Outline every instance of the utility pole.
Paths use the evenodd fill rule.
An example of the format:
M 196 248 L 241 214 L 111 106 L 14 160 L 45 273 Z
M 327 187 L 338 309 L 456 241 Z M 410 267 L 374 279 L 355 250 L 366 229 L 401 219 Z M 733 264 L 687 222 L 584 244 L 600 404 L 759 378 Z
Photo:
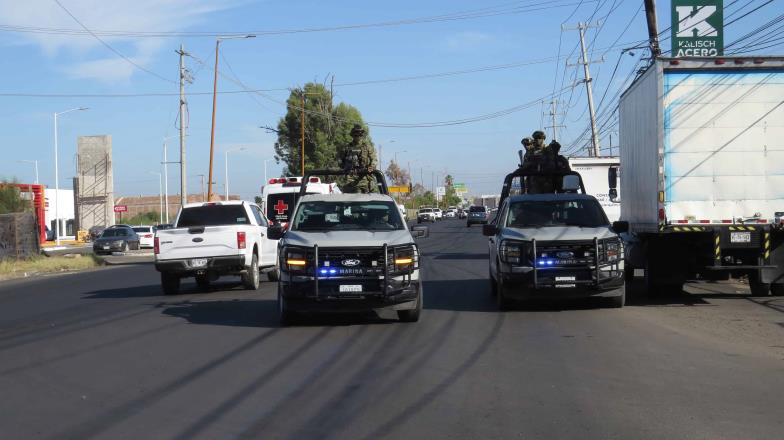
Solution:
M 185 116 L 186 108 L 185 93 L 186 69 L 185 71 L 184 57 L 186 54 L 182 43 L 178 52 L 179 56 L 179 111 L 180 123 L 179 130 L 180 152 L 180 198 L 180 205 L 182 206 L 187 203 L 186 156 L 186 152 L 185 139 L 186 135 L 185 130 Z M 168 205 L 167 212 L 168 214 Z
M 565 127 L 565 125 L 558 125 L 556 116 L 561 116 L 561 114 L 557 113 L 557 108 L 558 100 L 556 99 L 549 102 L 551 107 L 549 114 L 551 117 L 551 126 L 545 127 L 546 128 L 552 128 L 552 139 L 557 141 L 558 136 L 557 132 L 557 128 Z
M 206 176 L 203 174 L 196 175 L 200 177 L 201 185 L 202 201 L 206 201 L 205 186 L 205 180 L 204 180 Z
M 303 85 L 301 96 L 301 152 L 300 150 L 301 158 L 301 166 L 300 170 L 303 178 L 305 174 L 305 90 Z
M 652 55 L 654 59 L 661 55 L 661 50 L 659 44 L 656 11 L 656 5 L 655 0 L 644 0 L 649 38 L 649 42 Z
M 562 28 L 565 30 L 579 30 L 581 53 L 581 60 L 576 64 L 582 64 L 584 72 L 584 82 L 586 86 L 586 91 L 589 109 L 592 137 L 592 155 L 597 158 L 600 154 L 600 145 L 593 99 L 592 88 L 592 79 L 590 75 L 589 64 L 601 61 L 592 61 L 588 60 L 587 49 L 585 43 L 585 31 L 590 28 L 600 27 L 600 23 L 593 24 L 580 22 L 575 28 Z

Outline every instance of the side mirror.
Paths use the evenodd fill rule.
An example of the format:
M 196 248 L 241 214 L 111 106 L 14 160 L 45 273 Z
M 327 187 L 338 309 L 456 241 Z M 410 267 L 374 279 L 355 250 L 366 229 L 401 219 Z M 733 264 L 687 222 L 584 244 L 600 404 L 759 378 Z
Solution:
M 285 232 L 283 228 L 280 224 L 275 224 L 273 225 L 268 227 L 267 232 L 268 238 L 272 240 L 280 240 L 283 236 Z
M 626 221 L 616 221 L 612 223 L 612 230 L 616 233 L 620 234 L 623 233 L 627 233 L 629 230 L 629 223 Z
M 429 236 L 429 228 L 426 226 L 414 226 L 411 230 L 411 234 L 413 238 L 417 239 L 418 238 L 425 238 Z
M 610 201 L 612 202 L 616 202 L 618 197 L 617 189 L 615 188 L 610 188 L 608 193 Z
M 608 169 L 608 185 L 611 190 L 613 190 L 617 188 L 618 173 L 618 168 L 616 167 L 611 167 L 609 168 Z
M 498 233 L 498 229 L 495 224 L 485 224 L 484 226 L 483 224 L 482 232 L 484 236 L 494 236 Z

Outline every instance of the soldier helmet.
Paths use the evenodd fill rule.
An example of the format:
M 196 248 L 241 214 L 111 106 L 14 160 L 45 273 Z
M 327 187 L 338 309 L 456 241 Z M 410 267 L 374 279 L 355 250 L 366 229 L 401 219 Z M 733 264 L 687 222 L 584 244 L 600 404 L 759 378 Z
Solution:
M 524 137 L 521 141 L 521 144 L 525 146 L 526 148 L 532 144 L 532 139 L 528 137 Z
M 546 139 L 546 134 L 542 131 L 538 130 L 534 132 L 533 132 L 532 136 L 534 140 L 538 139 L 542 139 L 542 140 Z
M 359 124 L 355 124 L 350 132 L 351 136 L 364 136 L 366 133 L 365 129 Z

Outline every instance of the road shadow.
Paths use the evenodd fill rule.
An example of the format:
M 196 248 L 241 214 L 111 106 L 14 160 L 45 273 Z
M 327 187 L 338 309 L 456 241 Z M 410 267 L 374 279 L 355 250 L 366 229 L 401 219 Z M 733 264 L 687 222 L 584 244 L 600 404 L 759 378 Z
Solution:
M 186 301 L 168 304 L 163 308 L 162 314 L 183 319 L 192 324 L 268 328 L 275 328 L 280 327 L 279 322 L 277 301 L 273 299 L 257 299 L 249 300 L 234 299 L 230 300 L 196 301 Z M 290 326 L 305 327 L 328 326 L 342 326 L 395 323 L 399 320 L 383 318 L 373 311 L 356 313 L 323 313 L 298 315 L 296 321 Z
M 467 280 L 423 280 L 424 298 L 424 308 L 434 310 L 467 311 L 487 312 L 497 310 L 490 292 L 488 279 L 469 279 Z
M 153 285 L 149 285 L 128 287 L 120 288 L 106 289 L 87 292 L 83 298 L 84 299 L 111 299 L 132 298 L 155 297 L 164 295 L 159 284 L 155 284 Z
M 483 253 L 434 253 L 430 255 L 433 255 L 435 260 L 483 260 L 488 261 L 488 252 Z M 428 253 L 423 255 L 428 256 Z
M 167 304 L 162 310 L 162 314 L 183 319 L 193 324 L 249 327 L 265 327 L 274 328 L 278 327 L 277 305 L 275 300 L 263 300 L 259 299 L 247 300 L 234 299 L 232 300 L 195 301 L 188 301 Z

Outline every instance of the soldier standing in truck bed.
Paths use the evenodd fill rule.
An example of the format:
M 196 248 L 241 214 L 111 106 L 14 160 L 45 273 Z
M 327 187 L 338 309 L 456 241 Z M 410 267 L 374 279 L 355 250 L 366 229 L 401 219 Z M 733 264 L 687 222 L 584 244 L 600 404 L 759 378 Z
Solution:
M 568 162 L 564 157 L 559 155 L 561 145 L 554 140 L 549 145 L 545 144 L 546 134 L 542 131 L 538 130 L 533 133 L 531 138 L 524 138 L 521 142 L 526 150 L 525 154 L 523 158 L 522 168 L 526 171 L 546 173 L 550 172 L 554 173 L 558 172 L 569 171 L 570 169 Z M 561 185 L 562 178 L 559 176 L 528 176 L 525 181 L 526 192 L 530 194 L 551 193 L 559 190 Z
M 352 137 L 352 141 L 345 151 L 342 161 L 342 169 L 352 172 L 342 190 L 345 193 L 378 193 L 378 188 L 374 177 L 369 175 L 362 176 L 358 174 L 375 171 L 375 166 L 373 152 L 373 146 L 366 137 L 366 131 L 361 125 L 355 124 L 350 133 Z

